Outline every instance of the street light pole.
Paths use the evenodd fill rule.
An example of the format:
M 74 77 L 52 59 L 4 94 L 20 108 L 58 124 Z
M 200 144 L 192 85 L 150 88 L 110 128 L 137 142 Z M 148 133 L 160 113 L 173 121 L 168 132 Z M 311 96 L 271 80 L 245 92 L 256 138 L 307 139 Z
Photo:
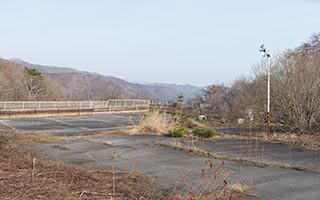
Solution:
M 267 59 L 268 75 L 268 90 L 267 105 L 267 135 L 269 138 L 270 134 L 270 120 L 271 122 L 270 117 L 270 77 L 271 59 L 270 54 L 268 54 Z
M 262 46 L 261 44 L 260 51 L 262 55 L 262 56 L 267 58 L 267 135 L 269 138 L 270 134 L 270 117 L 271 119 L 270 112 L 270 80 L 271 62 L 271 57 L 268 49 L 265 48 L 263 44 Z

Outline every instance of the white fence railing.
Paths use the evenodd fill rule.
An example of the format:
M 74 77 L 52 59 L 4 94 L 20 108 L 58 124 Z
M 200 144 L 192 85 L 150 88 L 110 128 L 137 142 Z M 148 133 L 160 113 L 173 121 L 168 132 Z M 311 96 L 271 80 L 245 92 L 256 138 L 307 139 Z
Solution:
M 105 110 L 135 110 L 148 109 L 150 105 L 150 100 L 126 99 L 112 99 L 105 101 L 16 101 L 0 102 L 0 111 L 8 112 L 13 111 L 17 111 L 50 110 L 67 110 L 82 109 Z

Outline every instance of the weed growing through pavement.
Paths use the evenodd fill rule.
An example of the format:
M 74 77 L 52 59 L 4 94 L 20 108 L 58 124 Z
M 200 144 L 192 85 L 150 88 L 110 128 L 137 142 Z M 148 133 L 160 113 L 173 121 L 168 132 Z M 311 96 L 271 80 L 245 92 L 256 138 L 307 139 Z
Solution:
M 206 159 L 204 163 L 204 167 L 201 169 L 201 173 L 197 173 L 199 177 L 197 178 L 193 176 L 190 169 L 182 176 L 178 179 L 170 194 L 168 199 L 189 199 L 193 200 L 200 199 L 217 200 L 238 199 L 249 195 L 248 191 L 252 189 L 252 186 L 245 185 L 237 183 L 236 184 L 232 184 L 228 182 L 227 177 L 233 172 L 225 168 L 223 160 L 221 163 L 216 163 L 216 161 L 210 159 Z M 200 180 L 197 182 L 194 180 Z
M 192 134 L 201 138 L 210 138 L 216 135 L 218 135 L 218 134 L 215 130 L 207 128 L 198 128 L 194 129 L 192 133 L 194 133 Z
M 58 141 L 59 142 L 55 145 L 53 146 L 62 150 L 69 150 L 71 149 L 67 146 L 69 143 L 69 139 L 68 141 L 67 137 L 63 137 L 63 139 Z
M 133 145 L 131 144 L 113 144 L 105 140 L 98 143 L 112 147 L 120 147 L 129 148 L 133 148 Z
M 62 144 L 56 144 L 52 146 L 62 150 L 67 150 L 65 151 L 70 150 L 70 148 Z

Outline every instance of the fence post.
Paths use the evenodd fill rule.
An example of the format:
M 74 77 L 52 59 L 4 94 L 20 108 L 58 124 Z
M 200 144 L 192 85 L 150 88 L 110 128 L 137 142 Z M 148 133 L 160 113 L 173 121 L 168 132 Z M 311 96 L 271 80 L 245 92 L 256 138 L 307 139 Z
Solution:
M 152 110 L 152 105 L 150 100 L 147 101 L 148 107 L 147 105 L 148 111 Z
M 107 105 L 108 111 L 111 111 L 109 98 L 107 101 Z

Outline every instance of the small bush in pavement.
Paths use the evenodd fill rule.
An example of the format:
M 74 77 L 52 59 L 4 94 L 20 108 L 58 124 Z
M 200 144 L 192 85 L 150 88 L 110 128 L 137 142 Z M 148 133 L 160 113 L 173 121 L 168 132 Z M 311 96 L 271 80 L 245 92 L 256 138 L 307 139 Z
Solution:
M 169 131 L 169 132 L 171 136 L 176 138 L 177 137 L 181 137 L 185 135 L 186 134 L 186 130 L 183 128 L 175 128 L 177 129 L 173 129 Z
M 206 128 L 197 128 L 193 130 L 193 134 L 196 136 L 205 138 L 209 138 L 214 136 L 218 134 L 215 130 Z

